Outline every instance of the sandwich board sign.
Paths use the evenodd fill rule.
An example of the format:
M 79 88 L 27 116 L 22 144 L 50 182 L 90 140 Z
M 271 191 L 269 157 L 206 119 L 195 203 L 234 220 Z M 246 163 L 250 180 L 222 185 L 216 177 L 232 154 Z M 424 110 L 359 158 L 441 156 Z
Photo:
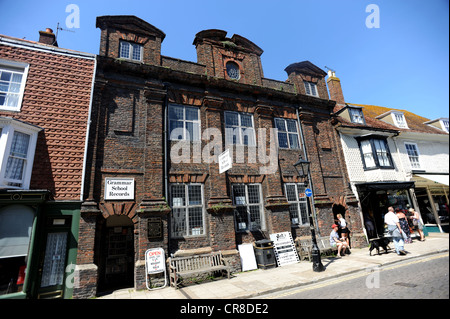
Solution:
M 153 249 L 148 249 L 145 254 L 145 259 L 146 281 L 147 289 L 150 290 L 154 289 L 158 289 L 166 287 L 167 283 L 165 256 L 163 248 L 155 248 Z M 149 288 L 148 280 L 148 276 L 154 274 L 158 274 L 160 273 L 164 273 L 164 282 L 165 280 L 164 286 L 156 288 Z
M 298 256 L 292 236 L 290 232 L 284 232 L 280 233 L 270 234 L 270 238 L 274 244 L 274 250 L 278 266 L 282 267 L 281 266 L 299 262 L 300 261 Z

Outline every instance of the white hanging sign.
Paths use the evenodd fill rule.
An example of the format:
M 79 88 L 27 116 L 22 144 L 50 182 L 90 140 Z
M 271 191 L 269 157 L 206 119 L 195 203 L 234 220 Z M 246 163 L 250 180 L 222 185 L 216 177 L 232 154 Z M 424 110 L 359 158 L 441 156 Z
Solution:
M 228 148 L 227 150 L 218 156 L 219 166 L 219 174 L 221 174 L 232 168 L 232 161 L 229 150 Z

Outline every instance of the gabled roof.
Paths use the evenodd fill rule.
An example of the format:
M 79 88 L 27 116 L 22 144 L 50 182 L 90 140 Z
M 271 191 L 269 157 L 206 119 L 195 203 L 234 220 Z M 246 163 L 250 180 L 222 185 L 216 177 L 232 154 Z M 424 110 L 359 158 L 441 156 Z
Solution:
M 328 74 L 327 73 L 309 61 L 302 61 L 304 62 L 293 63 L 286 67 L 285 70 L 288 74 L 288 75 L 292 73 L 292 72 L 296 72 L 320 77 L 324 77 Z
M 400 131 L 415 132 L 433 134 L 448 134 L 436 128 L 431 127 L 425 124 L 430 119 L 425 118 L 406 110 L 396 109 L 379 106 L 359 104 L 347 103 L 348 106 L 362 107 L 363 112 L 366 123 L 366 125 L 352 123 L 340 117 L 338 119 L 339 121 L 347 126 L 351 126 L 365 128 L 370 128 L 394 130 Z M 393 112 L 400 112 L 404 114 L 407 123 L 409 128 L 405 129 L 399 128 L 391 124 L 385 122 L 380 119 L 376 119 L 381 115 L 390 113 Z
M 207 29 L 209 30 L 204 30 L 197 33 L 192 44 L 196 45 L 205 39 L 207 39 L 219 42 L 228 42 L 232 45 L 246 49 L 260 56 L 264 51 L 258 46 L 251 41 L 246 38 L 239 35 L 235 34 L 230 38 L 226 37 L 227 33 L 226 31 L 217 29 Z
M 124 30 L 136 33 L 146 34 L 155 36 L 159 38 L 163 41 L 166 36 L 164 32 L 145 21 L 133 15 L 116 15 L 112 16 L 100 16 L 96 18 L 96 27 L 101 29 L 110 28 L 115 28 L 120 30 Z

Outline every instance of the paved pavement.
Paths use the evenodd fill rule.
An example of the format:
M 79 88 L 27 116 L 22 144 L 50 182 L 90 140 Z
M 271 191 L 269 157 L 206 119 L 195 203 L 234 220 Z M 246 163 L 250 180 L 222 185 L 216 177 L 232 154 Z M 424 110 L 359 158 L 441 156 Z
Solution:
M 409 253 L 404 256 L 398 256 L 393 249 L 387 254 L 369 256 L 369 248 L 357 249 L 352 249 L 352 253 L 341 258 L 321 258 L 326 270 L 318 273 L 313 271 L 311 262 L 305 261 L 285 266 L 265 270 L 261 269 L 233 274 L 231 280 L 226 278 L 189 286 L 179 289 L 175 289 L 171 287 L 150 291 L 146 290 L 122 289 L 96 299 L 241 299 L 250 298 L 285 289 L 298 287 L 323 280 L 334 278 L 365 270 L 369 272 L 376 267 L 384 266 L 405 260 L 449 251 L 449 233 L 430 233 L 424 242 L 415 240 L 410 244 L 405 244 L 405 250 Z

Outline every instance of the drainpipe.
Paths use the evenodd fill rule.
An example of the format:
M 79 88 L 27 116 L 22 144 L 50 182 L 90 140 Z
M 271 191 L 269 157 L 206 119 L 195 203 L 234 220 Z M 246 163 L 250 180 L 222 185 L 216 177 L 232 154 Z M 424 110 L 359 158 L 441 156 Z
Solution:
M 300 135 L 302 144 L 303 144 L 303 148 L 305 160 L 309 161 L 308 158 L 306 147 L 305 140 L 301 123 L 299 117 L 298 107 L 297 109 L 296 107 L 296 113 L 299 130 Z M 316 210 L 313 202 L 312 200 L 311 206 L 313 211 L 314 221 L 317 227 L 316 231 L 317 231 L 318 236 L 320 236 L 320 231 L 318 225 Z M 314 196 L 314 189 L 311 176 L 311 174 L 309 171 L 308 175 L 308 179 L 310 182 L 310 187 L 312 188 L 313 194 Z
M 164 194 L 167 204 L 169 204 L 168 169 L 168 145 L 169 141 L 168 128 L 168 88 L 170 87 L 170 83 L 164 82 L 164 89 L 166 93 L 164 100 L 163 107 L 164 117 L 163 121 L 164 121 L 163 127 L 164 145 L 164 155 L 163 153 L 164 159 Z M 171 230 L 170 223 L 170 214 L 167 221 L 168 227 L 168 253 L 170 253 Z
M 94 67 L 91 86 L 91 90 L 89 106 L 87 125 L 86 132 L 85 144 L 83 160 L 82 176 L 81 187 L 80 197 L 80 201 L 83 202 L 85 181 L 87 153 L 88 149 L 89 136 L 91 123 L 91 117 L 93 101 L 94 91 L 95 82 L 97 67 L 97 60 L 96 56 L 93 58 L 94 62 Z

